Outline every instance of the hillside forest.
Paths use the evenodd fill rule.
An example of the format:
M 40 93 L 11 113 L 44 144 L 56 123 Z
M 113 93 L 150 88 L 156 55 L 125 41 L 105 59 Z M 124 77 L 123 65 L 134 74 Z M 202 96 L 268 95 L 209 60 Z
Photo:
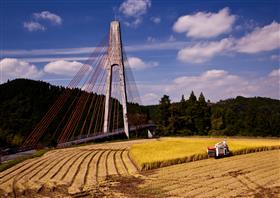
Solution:
M 259 97 L 247 98 L 241 96 L 213 103 L 205 99 L 202 92 L 198 97 L 192 92 L 189 97 L 182 96 L 180 102 L 172 102 L 167 94 L 162 97 L 157 105 L 153 105 L 145 106 L 137 104 L 129 104 L 129 125 L 135 125 L 145 122 L 152 122 L 157 125 L 156 136 L 174 136 L 178 135 L 182 136 L 199 135 L 224 136 L 280 136 L 280 100 Z M 59 86 L 55 86 L 45 82 L 25 79 L 16 79 L 0 85 L 0 148 L 20 146 L 27 136 L 48 110 L 55 101 L 66 88 Z M 65 108 L 60 112 L 39 142 L 44 145 L 55 145 L 59 132 L 57 125 L 62 119 L 67 109 Z M 71 102 L 81 95 L 84 91 L 77 89 L 71 89 L 72 94 L 68 102 Z M 99 99 L 104 100 L 104 96 L 91 93 L 87 93 L 94 100 Z M 121 118 L 118 125 L 122 126 Z M 119 112 L 121 113 L 121 106 Z

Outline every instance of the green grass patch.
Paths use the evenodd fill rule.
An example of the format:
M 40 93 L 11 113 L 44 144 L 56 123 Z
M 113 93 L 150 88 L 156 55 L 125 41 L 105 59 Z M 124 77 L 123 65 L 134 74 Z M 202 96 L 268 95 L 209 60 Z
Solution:
M 39 157 L 46 153 L 49 150 L 43 149 L 42 150 L 38 150 L 32 155 L 19 157 L 15 159 L 5 162 L 4 161 L 1 165 L 0 163 L 0 172 L 1 172 L 15 165 L 28 159 L 33 159 L 31 158 Z
M 148 170 L 162 167 L 181 163 L 199 160 L 208 158 L 206 150 L 208 146 L 212 146 L 216 143 L 225 139 L 221 138 L 191 138 L 193 137 L 185 138 L 179 138 L 161 138 L 155 141 L 138 144 L 133 145 L 130 150 L 130 155 L 140 170 Z M 249 139 L 231 138 L 227 138 L 227 142 L 229 146 L 230 151 L 232 155 L 236 155 L 262 151 L 267 150 L 280 149 L 280 143 L 279 139 Z

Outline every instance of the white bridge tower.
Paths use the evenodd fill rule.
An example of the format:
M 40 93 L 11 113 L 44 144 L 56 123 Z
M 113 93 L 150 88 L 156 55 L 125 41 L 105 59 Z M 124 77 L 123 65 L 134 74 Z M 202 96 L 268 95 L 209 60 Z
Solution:
M 108 75 L 106 81 L 106 88 L 105 109 L 104 119 L 103 132 L 108 134 L 109 130 L 109 104 L 111 96 L 112 80 L 112 71 L 113 67 L 119 67 L 120 90 L 121 94 L 122 102 L 123 113 L 124 131 L 127 137 L 129 138 L 128 118 L 127 115 L 127 99 L 126 86 L 125 77 L 124 66 L 122 48 L 121 34 L 120 25 L 119 21 L 112 21 L 110 25 L 110 32 L 109 43 L 108 56 L 106 68 Z

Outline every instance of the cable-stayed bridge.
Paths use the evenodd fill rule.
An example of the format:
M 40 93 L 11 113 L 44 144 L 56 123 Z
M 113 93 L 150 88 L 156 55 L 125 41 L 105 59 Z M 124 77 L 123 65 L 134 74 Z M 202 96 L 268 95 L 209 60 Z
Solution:
M 134 78 L 128 63 L 126 55 L 122 45 L 122 41 L 120 25 L 119 21 L 112 21 L 110 25 L 110 32 L 95 49 L 80 69 L 74 76 L 63 93 L 59 97 L 28 136 L 22 145 L 22 149 L 33 147 L 37 145 L 44 136 L 50 126 L 55 126 L 56 130 L 51 132 L 56 141 L 57 147 L 63 147 L 71 145 L 90 141 L 120 134 L 125 134 L 128 139 L 131 132 L 141 129 L 154 128 L 154 124 L 148 124 L 146 119 L 141 113 L 139 106 L 141 102 Z M 61 112 L 64 114 L 61 120 L 56 119 Z M 79 91 L 72 91 L 80 87 Z

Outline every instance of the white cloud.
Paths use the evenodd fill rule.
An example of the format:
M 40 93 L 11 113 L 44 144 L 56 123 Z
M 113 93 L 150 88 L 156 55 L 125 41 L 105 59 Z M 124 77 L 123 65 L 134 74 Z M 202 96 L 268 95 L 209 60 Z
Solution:
M 39 13 L 33 13 L 33 17 L 32 21 L 26 22 L 23 23 L 23 27 L 27 29 L 27 30 L 31 32 L 34 31 L 40 31 L 38 30 L 44 31 L 47 29 L 46 26 L 42 25 L 41 22 L 46 21 L 48 21 L 55 25 L 61 25 L 62 23 L 62 18 L 59 16 L 55 14 L 48 11 L 43 11 Z
M 158 104 L 159 98 L 165 94 L 169 95 L 172 101 L 179 101 L 183 93 L 187 98 L 192 90 L 193 90 L 197 96 L 201 92 L 203 92 L 204 96 L 214 102 L 224 99 L 235 97 L 241 95 L 241 96 L 250 97 L 258 96 L 275 98 L 278 99 L 280 98 L 280 90 L 279 86 L 280 82 L 280 69 L 275 69 L 265 76 L 259 77 L 249 78 L 246 76 L 241 76 L 229 73 L 228 71 L 222 70 L 209 70 L 197 75 L 186 76 L 182 76 L 175 78 L 172 82 L 168 82 L 161 84 L 149 83 L 141 84 L 140 81 L 138 85 L 140 93 L 144 96 L 142 100 L 144 104 Z
M 230 52 L 235 54 L 238 49 L 239 53 L 242 48 L 244 52 L 245 47 L 240 45 L 242 39 L 244 43 L 245 38 L 249 35 L 254 35 L 252 32 L 247 35 L 239 39 L 230 38 L 219 41 L 211 41 L 213 42 L 206 41 L 202 42 L 190 41 L 175 41 L 175 37 L 171 35 L 169 39 L 165 42 L 156 42 L 144 43 L 136 45 L 132 45 L 124 46 L 125 52 L 148 51 L 178 50 L 177 58 L 182 61 L 187 62 L 202 63 L 211 59 L 216 55 Z M 85 54 L 89 54 L 93 52 L 95 48 L 94 46 L 92 47 L 69 48 L 53 49 L 44 49 L 24 50 L 20 49 L 10 50 L 2 50 L 1 53 L 4 56 L 14 56 L 12 57 L 21 56 L 19 57 L 27 56 L 25 59 L 29 58 L 28 56 L 33 56 L 44 55 L 44 57 L 39 58 L 37 62 L 41 59 L 48 58 L 45 56 L 51 55 L 57 55 L 55 56 L 61 59 L 64 59 L 64 57 L 58 57 L 58 55 Z M 256 41 L 256 43 L 266 41 L 271 39 L 269 33 L 267 36 L 263 35 L 264 38 L 260 38 L 260 41 Z M 273 41 L 271 46 L 267 46 L 271 48 L 273 46 L 279 48 L 279 41 L 275 37 L 275 41 Z M 272 61 L 278 61 L 279 57 L 279 54 L 275 54 L 270 57 Z M 69 60 L 84 60 L 84 56 L 80 57 L 75 56 L 74 58 L 69 57 Z M 278 24 L 274 22 L 269 25 L 261 28 L 257 28 L 260 32 L 268 27 L 272 26 L 272 24 Z M 259 52 L 261 48 L 255 48 L 254 53 Z M 254 42 L 250 42 L 252 43 L 248 43 L 248 47 L 253 46 Z M 185 57 L 189 54 L 190 52 L 191 57 Z M 150 42 L 151 38 L 148 39 Z M 261 49 L 264 50 L 264 48 Z
M 279 77 L 280 79 L 280 69 L 275 69 L 268 75 L 271 77 Z
M 51 62 L 60 60 L 71 61 L 85 61 L 89 59 L 89 57 L 33 57 L 29 58 L 21 58 L 21 60 L 22 60 L 33 63 L 38 63 Z M 92 60 L 97 58 L 91 57 L 90 59 Z
M 156 39 L 154 37 L 148 36 L 147 39 L 148 42 L 152 43 L 156 42 Z
M 215 56 L 222 53 L 231 52 L 252 53 L 250 54 L 266 51 L 274 50 L 280 47 L 280 24 L 276 23 L 277 22 L 273 22 L 269 25 L 265 26 L 261 28 L 257 28 L 252 32 L 238 39 L 227 38 L 220 41 L 206 42 L 200 42 L 192 46 L 185 47 L 179 50 L 177 57 L 180 61 L 187 63 L 187 62 L 192 63 L 201 63 L 205 62 L 209 60 Z M 279 60 L 279 55 L 272 55 L 270 60 Z
M 186 63 L 202 63 L 207 61 L 216 55 L 221 53 L 224 51 L 229 49 L 232 45 L 232 41 L 229 39 L 223 39 L 220 41 L 206 42 L 195 44 L 196 45 L 190 47 L 186 47 L 180 50 L 179 51 L 177 55 L 178 60 L 179 60 Z
M 152 93 L 148 93 L 142 96 L 144 97 L 141 97 L 141 100 L 143 104 L 147 105 L 151 104 L 155 104 L 155 101 L 159 101 L 161 96 L 156 95 L 158 94 Z
M 168 39 L 168 42 L 172 42 L 176 41 L 176 38 L 172 35 L 170 35 Z
M 97 47 L 91 47 L 69 48 L 47 49 L 43 49 L 25 50 L 21 49 L 9 50 L 2 50 L 1 53 L 4 56 L 22 56 L 45 55 L 43 56 L 50 55 L 61 55 L 82 54 L 89 54 L 93 52 L 96 48 Z M 124 46 L 125 51 L 128 52 L 144 51 L 165 50 L 178 50 L 186 46 L 191 44 L 191 42 L 182 41 L 172 42 L 172 43 L 168 41 L 167 42 L 153 43 L 144 43 L 137 45 L 130 45 Z
M 129 64 L 130 68 L 134 69 L 139 70 L 145 69 L 150 67 L 154 67 L 158 66 L 158 62 L 150 61 L 152 62 L 145 62 L 141 59 L 137 57 L 128 57 L 128 66 Z
M 76 61 L 72 61 L 58 60 L 59 61 L 54 61 L 49 63 L 44 66 L 44 72 L 52 74 L 67 76 L 74 76 L 84 64 Z M 88 67 L 90 67 L 89 65 Z
M 280 55 L 276 54 L 272 55 L 271 55 L 270 59 L 273 61 L 277 61 L 280 62 Z
M 59 25 L 63 24 L 62 23 L 62 18 L 56 14 L 52 13 L 48 11 L 43 11 L 39 13 L 34 13 L 33 15 L 35 19 L 40 20 L 47 20 L 54 24 Z
M 172 95 L 178 94 L 171 91 L 175 89 L 177 93 L 180 89 L 184 93 L 187 91 L 194 90 L 197 94 L 202 91 L 204 94 L 212 100 L 215 101 L 228 98 L 233 97 L 240 95 L 248 97 L 258 96 L 262 96 L 275 98 L 279 98 L 279 82 L 276 78 L 272 78 L 278 71 L 279 76 L 279 71 L 274 70 L 269 75 L 262 77 L 252 78 L 248 78 L 232 74 L 226 71 L 222 70 L 209 70 L 197 76 L 186 76 L 180 77 L 175 79 L 172 87 L 171 85 L 170 91 Z M 175 96 L 179 99 L 180 95 Z
M 249 53 L 256 53 L 264 51 L 268 51 L 279 48 L 280 46 L 280 24 L 274 21 L 269 25 L 265 26 L 261 28 L 257 28 L 252 32 L 238 40 L 237 42 L 236 49 L 238 52 Z
M 214 70 L 209 70 L 204 73 L 203 74 L 204 77 L 208 79 L 215 78 L 220 78 L 225 76 L 228 75 L 228 72 L 224 70 L 218 70 L 212 69 Z
M 5 58 L 0 61 L 1 82 L 3 82 L 9 79 L 22 78 L 37 78 L 41 76 L 42 74 L 42 72 L 38 70 L 36 66 L 25 61 L 13 58 Z
M 124 15 L 132 17 L 138 17 L 146 13 L 149 7 L 151 7 L 151 1 L 149 0 L 125 0 L 121 5 L 119 9 Z
M 180 33 L 184 33 L 185 32 L 188 37 L 203 38 L 208 38 L 217 36 L 223 33 L 229 32 L 231 30 L 232 26 L 234 23 L 236 18 L 234 15 L 230 15 L 230 12 L 228 8 L 223 8 L 225 9 L 221 9 L 218 13 L 204 12 L 199 12 L 193 15 L 187 15 L 179 17 L 178 19 L 173 26 L 173 30 L 176 32 Z
M 247 81 L 238 76 L 230 74 L 224 70 L 209 70 L 197 76 L 184 76 L 176 78 L 173 85 L 169 91 L 172 91 L 176 86 L 176 91 L 181 90 L 181 94 L 187 91 L 193 90 L 197 93 L 202 91 L 205 95 L 210 96 L 217 98 L 229 97 L 233 97 L 237 95 L 243 95 L 247 93 Z
M 158 24 L 161 22 L 161 18 L 159 17 L 151 17 L 150 19 L 153 23 Z
M 146 15 L 147 10 L 151 7 L 151 1 L 149 0 L 126 0 L 120 5 L 119 10 L 122 13 L 127 17 L 129 18 L 133 18 L 133 20 L 129 22 L 129 21 L 124 22 L 125 25 L 127 26 L 136 28 L 137 27 L 141 24 L 143 20 L 142 18 L 145 13 Z
M 137 18 L 132 21 L 130 22 L 127 21 L 123 23 L 126 25 L 126 26 L 135 28 L 139 26 L 137 25 L 140 25 L 142 22 L 142 18 Z
M 31 32 L 36 31 L 40 31 L 38 30 L 45 31 L 46 29 L 46 27 L 45 27 L 39 23 L 37 22 L 29 21 L 31 22 L 25 22 L 23 23 L 23 27 L 27 29 L 27 30 Z

